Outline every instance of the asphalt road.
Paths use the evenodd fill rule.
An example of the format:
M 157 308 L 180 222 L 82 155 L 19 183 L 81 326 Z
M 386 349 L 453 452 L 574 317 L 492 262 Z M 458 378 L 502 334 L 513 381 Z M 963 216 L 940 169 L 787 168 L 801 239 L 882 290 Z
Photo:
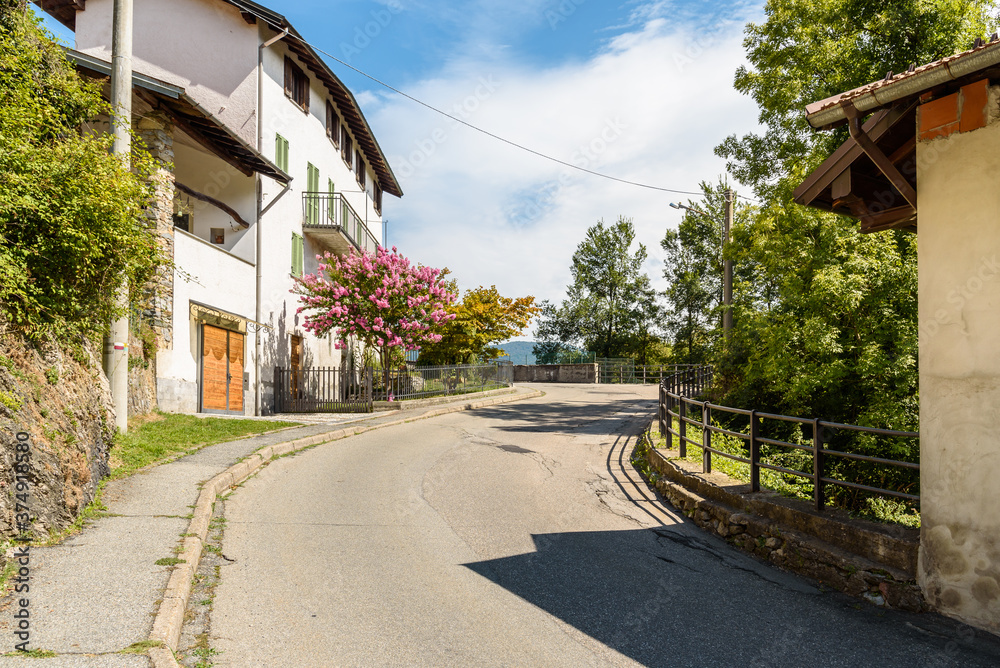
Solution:
M 627 460 L 641 426 L 653 417 L 655 387 L 545 385 L 546 397 L 391 427 L 326 445 L 273 463 L 226 500 L 223 552 L 227 558 L 212 610 L 210 641 L 216 666 L 646 666 L 1000 666 L 1000 644 L 994 638 L 934 615 L 913 615 L 875 608 L 759 562 L 690 524 L 649 495 Z

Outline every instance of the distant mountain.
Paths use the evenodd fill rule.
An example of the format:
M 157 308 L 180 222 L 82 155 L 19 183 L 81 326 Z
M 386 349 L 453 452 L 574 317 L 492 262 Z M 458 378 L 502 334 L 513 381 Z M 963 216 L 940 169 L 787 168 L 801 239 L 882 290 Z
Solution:
M 518 365 L 522 365 L 526 364 L 531 365 L 535 365 L 535 357 L 532 351 L 535 343 L 528 341 L 514 341 L 498 345 L 497 347 L 505 351 L 513 363 Z

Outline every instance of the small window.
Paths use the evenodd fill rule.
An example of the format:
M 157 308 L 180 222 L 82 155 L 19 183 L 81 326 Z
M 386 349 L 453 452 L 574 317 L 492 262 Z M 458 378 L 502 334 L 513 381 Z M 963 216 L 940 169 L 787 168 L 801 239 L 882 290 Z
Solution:
M 284 172 L 288 174 L 289 164 L 289 141 L 280 135 L 276 135 L 275 160 L 276 166 Z
M 343 159 L 349 167 L 353 169 L 352 163 L 353 153 L 352 139 L 348 133 L 346 126 L 341 126 L 341 154 Z
M 210 228 L 210 239 L 211 243 L 219 245 L 225 245 L 225 228 Z
M 292 276 L 299 277 L 304 273 L 304 241 L 303 236 L 292 232 L 291 272 Z
M 373 199 L 376 212 L 381 216 L 382 208 L 382 189 L 377 181 L 374 181 L 374 194 Z
M 360 151 L 356 151 L 355 156 L 357 179 L 357 181 L 364 190 L 366 186 L 366 167 L 362 155 Z
M 285 59 L 285 73 L 284 82 L 285 94 L 298 106 L 304 111 L 309 111 L 309 80 L 305 73 L 296 65 L 292 59 L 286 56 Z
M 328 100 L 326 103 L 326 131 L 328 136 L 334 144 L 335 146 L 339 146 L 340 140 L 340 126 L 339 119 L 333 106 Z
M 174 228 L 184 230 L 182 231 L 190 232 L 190 213 L 173 213 L 173 224 Z

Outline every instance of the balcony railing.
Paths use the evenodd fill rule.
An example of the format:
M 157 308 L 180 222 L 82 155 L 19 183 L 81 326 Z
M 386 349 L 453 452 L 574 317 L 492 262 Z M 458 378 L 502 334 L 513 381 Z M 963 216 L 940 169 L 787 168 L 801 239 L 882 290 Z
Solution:
M 303 225 L 306 231 L 321 232 L 340 232 L 356 249 L 372 253 L 377 250 L 378 241 L 368 228 L 364 218 L 359 216 L 341 193 L 303 192 Z M 340 251 L 338 244 L 334 243 L 335 250 Z

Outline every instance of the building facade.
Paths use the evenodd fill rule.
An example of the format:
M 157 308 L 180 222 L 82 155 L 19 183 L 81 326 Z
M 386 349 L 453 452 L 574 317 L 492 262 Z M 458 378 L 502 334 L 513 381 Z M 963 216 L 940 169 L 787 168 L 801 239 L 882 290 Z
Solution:
M 352 361 L 334 348 L 333 336 L 318 338 L 303 330 L 293 278 L 317 270 L 317 256 L 326 251 L 343 254 L 353 248 L 373 252 L 382 239 L 382 194 L 401 196 L 402 191 L 353 95 L 285 18 L 255 3 L 230 0 L 134 0 L 133 67 L 136 74 L 134 126 L 163 167 L 156 178 L 157 195 L 150 216 L 175 266 L 157 281 L 147 314 L 157 334 L 156 390 L 159 407 L 168 412 L 213 412 L 267 414 L 273 406 L 273 367 L 335 366 Z M 40 6 L 75 32 L 75 50 L 69 53 L 82 69 L 99 73 L 110 64 L 113 0 L 45 0 Z

